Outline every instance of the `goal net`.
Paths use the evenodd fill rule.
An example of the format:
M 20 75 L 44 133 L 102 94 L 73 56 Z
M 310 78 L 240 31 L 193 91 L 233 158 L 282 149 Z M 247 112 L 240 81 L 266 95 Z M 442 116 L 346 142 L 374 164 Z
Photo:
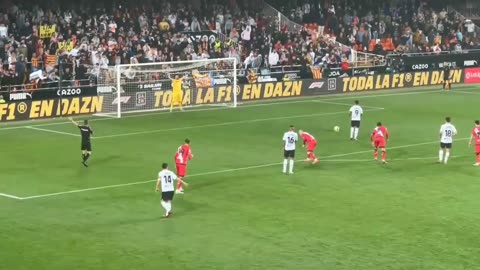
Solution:
M 162 110 L 169 110 L 173 101 L 172 84 L 172 79 L 183 78 L 182 87 L 182 104 L 184 108 L 203 106 L 222 106 L 237 107 L 236 89 L 237 79 L 237 58 L 223 58 L 221 59 L 210 59 L 187 61 L 148 63 L 139 64 L 133 59 L 132 64 L 120 65 L 107 69 L 98 69 L 97 74 L 97 91 L 99 95 L 103 96 L 104 104 L 101 116 L 115 117 L 119 118 L 125 113 L 144 112 Z M 175 110 L 179 104 L 174 104 Z

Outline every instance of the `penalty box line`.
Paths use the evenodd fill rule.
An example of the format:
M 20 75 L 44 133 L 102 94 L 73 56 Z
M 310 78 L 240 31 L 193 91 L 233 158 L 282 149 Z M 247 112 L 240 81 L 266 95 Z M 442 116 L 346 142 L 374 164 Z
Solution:
M 297 115 L 276 117 L 264 118 L 259 119 L 245 120 L 226 122 L 217 123 L 201 125 L 191 126 L 175 128 L 151 130 L 127 133 L 122 133 L 102 136 L 92 137 L 93 140 L 121 137 L 140 135 L 173 131 L 190 130 L 190 129 L 203 128 L 215 127 L 231 125 L 243 124 L 247 124 L 261 122 L 277 120 L 290 119 L 312 117 L 317 117 L 333 115 L 342 114 L 347 114 L 347 111 L 339 111 L 335 112 L 331 112 L 311 114 Z M 80 135 L 71 133 L 58 131 L 49 129 L 40 128 L 33 126 L 26 126 L 25 128 L 44 132 L 48 132 L 58 134 L 70 136 L 80 137 Z M 375 111 L 384 110 L 384 108 L 374 107 L 376 108 L 366 109 L 365 112 L 371 112 Z
M 16 196 L 10 194 L 2 193 L 0 193 L 0 197 L 4 197 L 12 199 L 21 200 L 24 198 Z
M 331 102 L 327 100 L 326 101 L 320 100 L 312 100 L 312 102 L 326 104 L 336 105 L 343 106 L 352 106 L 355 104 L 351 103 L 345 103 L 335 102 Z M 360 104 L 361 107 L 369 109 L 379 110 L 383 110 L 386 109 L 382 107 L 368 106 L 367 106 Z
M 318 113 L 299 115 L 286 116 L 265 118 L 248 120 L 244 120 L 218 123 L 202 125 L 175 128 L 165 129 L 159 129 L 155 130 L 125 133 L 116 134 L 94 137 L 91 139 L 104 139 L 120 137 L 158 133 L 172 131 L 187 130 L 199 128 L 203 128 L 223 126 L 231 125 L 246 124 L 261 122 L 278 120 L 289 119 L 303 118 L 312 117 L 317 117 L 342 114 L 347 114 L 347 111 L 336 111 L 338 112 L 322 113 Z M 385 110 L 382 108 L 366 109 L 365 112 L 370 112 L 374 111 Z
M 87 192 L 92 191 L 123 187 L 130 186 L 138 185 L 155 182 L 158 179 L 150 180 L 120 184 L 95 187 L 82 189 L 51 193 L 30 196 L 24 197 L 17 197 L 18 199 L 23 200 L 28 200 L 41 198 L 58 196 L 70 194 Z M 268 167 L 277 166 L 284 164 L 281 162 L 277 162 L 275 163 L 263 164 L 251 166 L 229 169 L 208 172 L 193 174 L 189 175 L 188 178 L 195 177 L 213 175 L 217 174 L 248 170 Z M 327 160 L 335 158 L 359 154 L 371 153 L 373 151 L 371 150 L 364 150 L 355 152 L 339 154 L 332 155 L 321 157 L 321 160 Z M 427 142 L 412 144 L 390 147 L 389 150 L 406 148 L 427 145 L 438 143 L 438 141 L 430 141 L 432 142 Z M 470 138 L 460 138 L 455 141 L 462 141 L 467 140 Z M 408 160 L 418 160 L 422 158 L 412 158 Z M 294 162 L 302 162 L 305 160 L 297 160 Z
M 71 133 L 59 131 L 48 129 L 40 128 L 33 126 L 25 126 L 26 129 L 36 130 L 39 131 L 53 133 L 58 134 L 71 136 L 80 137 L 80 135 L 78 134 Z
M 284 105 L 298 103 L 305 103 L 315 101 L 327 101 L 360 99 L 373 98 L 378 98 L 395 96 L 414 95 L 434 93 L 442 92 L 445 90 L 427 90 L 424 88 L 416 88 L 418 89 L 403 90 L 392 93 L 378 94 L 371 94 L 375 92 L 368 92 L 354 95 L 342 93 L 329 95 L 324 95 L 309 97 L 292 97 L 288 100 L 276 101 L 252 101 L 236 108 L 237 109 L 256 107 L 260 107 L 276 105 Z M 140 113 L 123 116 L 119 119 L 153 116 L 158 115 L 168 115 L 167 111 L 164 110 L 150 113 Z M 185 110 L 187 112 L 197 112 L 230 109 L 227 107 L 216 107 L 214 108 L 192 109 Z M 69 124 L 71 122 L 63 121 L 61 122 L 56 122 L 32 125 L 30 126 L 39 127 Z M 12 130 L 17 129 L 25 128 L 24 124 L 19 126 L 3 127 L 0 126 L 0 131 Z M 107 117 L 105 118 L 90 119 L 91 122 L 101 121 L 120 120 L 116 118 Z M 462 88 L 472 88 L 472 85 L 458 85 Z

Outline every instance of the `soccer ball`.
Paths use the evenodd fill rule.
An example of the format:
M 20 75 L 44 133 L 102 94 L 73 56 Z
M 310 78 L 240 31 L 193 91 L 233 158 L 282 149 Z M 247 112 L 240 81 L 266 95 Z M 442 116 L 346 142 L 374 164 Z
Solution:
M 340 131 L 340 127 L 339 126 L 335 126 L 334 129 L 335 132 L 339 132 Z

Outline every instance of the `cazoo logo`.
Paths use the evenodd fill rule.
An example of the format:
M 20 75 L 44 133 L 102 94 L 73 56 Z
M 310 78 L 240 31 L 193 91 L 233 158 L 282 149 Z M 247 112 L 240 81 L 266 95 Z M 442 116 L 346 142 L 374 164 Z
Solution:
M 415 64 L 413 65 L 412 66 L 412 70 L 425 70 L 429 69 L 429 65 L 427 64 Z
M 57 91 L 57 95 L 60 96 L 72 96 L 81 95 L 82 91 L 80 88 L 68 88 L 66 89 L 61 89 Z

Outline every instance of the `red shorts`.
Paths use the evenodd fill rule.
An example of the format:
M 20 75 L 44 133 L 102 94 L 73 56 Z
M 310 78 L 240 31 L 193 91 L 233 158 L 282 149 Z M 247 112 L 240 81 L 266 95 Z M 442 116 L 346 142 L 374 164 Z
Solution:
M 374 147 L 377 148 L 384 148 L 386 147 L 386 143 L 385 139 L 375 139 L 374 142 Z
M 187 165 L 185 164 L 176 164 L 176 172 L 178 177 L 185 177 L 187 168 Z
M 309 142 L 307 145 L 307 152 L 313 152 L 317 145 L 317 142 L 315 141 L 311 141 L 313 142 Z

